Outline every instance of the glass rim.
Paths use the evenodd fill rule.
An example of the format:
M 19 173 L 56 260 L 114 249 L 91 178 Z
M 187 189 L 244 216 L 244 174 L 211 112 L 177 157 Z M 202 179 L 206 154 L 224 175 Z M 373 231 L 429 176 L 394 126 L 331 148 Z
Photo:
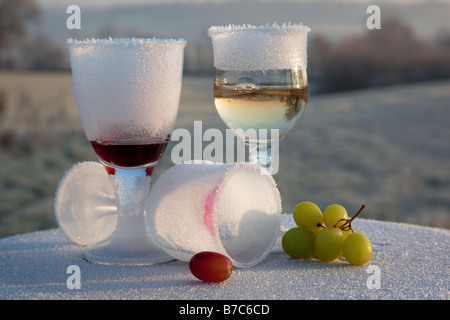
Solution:
M 211 37 L 232 32 L 254 31 L 271 32 L 288 32 L 293 31 L 309 33 L 311 30 L 310 28 L 302 23 L 295 24 L 289 23 L 284 23 L 280 25 L 275 23 L 271 24 L 262 25 L 258 26 L 250 24 L 238 25 L 232 25 L 232 24 L 225 26 L 211 26 L 208 30 L 208 35 Z
M 66 48 L 77 47 L 90 47 L 94 46 L 105 47 L 122 47 L 135 46 L 156 45 L 160 44 L 179 45 L 186 45 L 187 41 L 184 39 L 167 39 L 152 37 L 154 38 L 114 38 L 111 37 L 107 38 L 92 38 L 80 40 L 75 39 L 71 38 L 67 39 L 65 44 Z

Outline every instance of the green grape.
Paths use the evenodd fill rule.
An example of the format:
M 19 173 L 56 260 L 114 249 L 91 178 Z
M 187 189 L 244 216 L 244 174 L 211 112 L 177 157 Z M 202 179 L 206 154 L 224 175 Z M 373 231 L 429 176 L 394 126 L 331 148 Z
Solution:
M 342 230 L 344 238 L 344 240 L 350 235 L 354 233 L 355 232 L 351 229 L 347 229 L 349 230 Z
M 354 233 L 354 231 L 352 229 L 344 230 L 341 229 L 343 234 L 344 244 L 346 239 L 349 235 L 350 235 Z M 344 257 L 344 253 L 342 252 L 341 256 Z
M 303 259 L 311 257 L 314 253 L 314 241 L 315 233 L 296 227 L 289 230 L 283 235 L 282 240 L 282 248 L 291 258 L 296 259 Z
M 350 264 L 360 266 L 365 264 L 371 260 L 372 254 L 372 245 L 370 241 L 364 234 L 355 232 L 347 237 L 344 242 L 343 249 L 343 254 L 345 258 Z
M 302 202 L 297 204 L 293 212 L 293 216 L 294 220 L 298 227 L 316 233 L 320 232 L 323 228 L 322 223 L 323 225 L 323 216 L 320 209 L 317 205 L 312 202 Z
M 343 249 L 344 238 L 342 230 L 338 228 L 330 227 L 325 227 L 316 237 L 314 246 L 316 255 L 321 261 L 328 262 L 332 261 L 338 258 L 342 255 Z
M 338 225 L 336 225 L 340 219 L 348 219 L 348 214 L 345 208 L 341 205 L 337 204 L 333 204 L 333 205 L 328 206 L 323 213 L 323 219 L 325 226 L 330 227 L 339 227 L 345 224 L 346 221 L 340 221 Z

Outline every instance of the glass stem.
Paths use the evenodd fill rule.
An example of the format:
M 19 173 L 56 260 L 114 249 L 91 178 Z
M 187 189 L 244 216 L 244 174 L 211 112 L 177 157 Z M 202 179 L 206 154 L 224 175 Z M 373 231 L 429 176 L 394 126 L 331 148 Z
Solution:
M 142 250 L 146 248 L 139 248 L 146 243 L 148 238 L 145 221 L 145 201 L 148 195 L 150 188 L 151 177 L 146 175 L 142 170 L 126 170 L 116 169 L 114 175 L 108 175 L 113 186 L 115 195 L 117 201 L 118 217 L 117 226 L 113 236 L 113 240 L 118 245 L 125 250 Z
M 260 172 L 263 174 L 268 174 L 273 175 L 278 172 L 279 164 L 279 143 L 268 140 L 263 142 L 248 142 L 249 150 L 249 162 L 255 164 L 259 165 L 265 169 Z

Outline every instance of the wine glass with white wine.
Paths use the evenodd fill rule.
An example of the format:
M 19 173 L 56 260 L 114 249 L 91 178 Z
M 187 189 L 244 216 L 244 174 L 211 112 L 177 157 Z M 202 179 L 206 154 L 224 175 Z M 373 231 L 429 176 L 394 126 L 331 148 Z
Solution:
M 275 174 L 278 169 L 278 153 L 279 143 L 292 128 L 303 113 L 308 100 L 307 59 L 307 34 L 311 29 L 301 24 L 284 24 L 280 26 L 275 24 L 263 26 L 246 25 L 242 26 L 213 26 L 207 31 L 212 40 L 214 56 L 214 100 L 217 111 L 224 122 L 230 128 L 249 146 L 249 157 L 251 163 L 256 163 L 266 168 L 270 174 Z

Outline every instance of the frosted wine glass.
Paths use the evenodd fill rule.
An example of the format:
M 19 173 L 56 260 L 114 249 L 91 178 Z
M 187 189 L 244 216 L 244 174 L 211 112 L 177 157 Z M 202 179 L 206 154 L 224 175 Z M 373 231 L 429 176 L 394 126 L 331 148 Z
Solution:
M 167 262 L 173 259 L 157 246 L 148 235 L 145 219 L 145 202 L 150 186 L 151 174 L 162 155 L 168 142 L 176 120 L 181 90 L 184 50 L 186 41 L 182 39 L 93 39 L 80 41 L 70 39 L 65 43 L 70 53 L 73 89 L 84 130 L 100 161 L 104 166 L 114 190 L 118 212 L 116 228 L 107 240 L 84 252 L 85 258 L 92 262 L 106 264 L 139 265 Z
M 279 143 L 292 128 L 302 115 L 308 100 L 307 59 L 307 34 L 311 29 L 301 24 L 284 24 L 280 26 L 275 24 L 263 26 L 246 25 L 242 26 L 213 26 L 209 28 L 208 33 L 212 40 L 215 73 L 214 80 L 214 100 L 217 111 L 224 122 L 230 128 L 249 146 L 250 162 L 259 164 L 267 169 L 272 175 L 278 171 L 278 158 L 272 155 L 278 154 Z
M 272 175 L 262 175 L 260 165 L 245 163 L 216 163 L 204 161 L 200 163 L 184 163 L 171 167 L 161 175 L 152 188 L 146 205 L 150 234 L 163 250 L 178 260 L 189 262 L 193 255 L 202 251 L 218 252 L 229 257 L 235 267 L 251 267 L 262 261 L 270 252 L 280 234 L 281 198 Z

